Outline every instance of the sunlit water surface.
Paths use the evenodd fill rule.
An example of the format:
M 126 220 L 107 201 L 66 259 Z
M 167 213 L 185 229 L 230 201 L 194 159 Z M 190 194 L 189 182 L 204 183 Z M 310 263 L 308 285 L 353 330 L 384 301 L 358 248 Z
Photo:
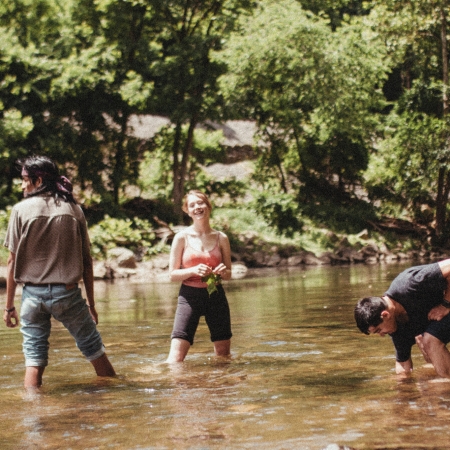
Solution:
M 380 295 L 404 265 L 354 266 L 256 271 L 243 279 L 230 281 L 225 285 L 231 308 L 233 331 L 231 360 L 214 358 L 207 328 L 203 320 L 198 329 L 195 343 L 184 363 L 171 366 L 163 364 L 168 352 L 178 284 L 133 284 L 128 281 L 110 283 L 96 282 L 95 286 L 101 331 L 110 358 L 118 374 L 116 379 L 97 379 L 90 364 L 82 358 L 67 331 L 57 323 L 53 324 L 49 364 L 44 375 L 44 386 L 39 394 L 26 393 L 22 387 L 24 367 L 19 330 L 0 329 L 2 365 L 0 375 L 2 384 L 0 428 L 2 449 L 310 449 L 347 447 L 357 449 L 450 449 L 450 382 L 437 378 L 433 370 L 426 366 L 416 348 L 413 355 L 416 373 L 409 379 L 400 379 L 395 375 L 392 345 L 389 338 L 363 336 L 354 325 L 353 308 L 357 299 L 367 294 Z

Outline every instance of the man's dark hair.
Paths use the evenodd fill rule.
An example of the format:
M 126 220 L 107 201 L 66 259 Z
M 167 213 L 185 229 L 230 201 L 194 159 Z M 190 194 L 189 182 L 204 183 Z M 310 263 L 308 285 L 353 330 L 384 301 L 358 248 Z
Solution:
M 31 156 L 17 162 L 19 167 L 27 172 L 29 178 L 34 185 L 40 177 L 42 180 L 42 184 L 34 191 L 28 195 L 28 197 L 43 194 L 41 193 L 49 192 L 57 196 L 62 198 L 67 202 L 77 203 L 76 202 L 72 194 L 72 185 L 68 179 L 60 175 L 57 165 L 49 158 L 45 156 Z
M 361 332 L 368 335 L 369 334 L 369 327 L 373 326 L 374 327 L 378 326 L 382 321 L 381 313 L 386 310 L 387 310 L 388 306 L 387 302 L 383 298 L 379 297 L 367 297 L 360 300 L 357 304 L 354 310 L 354 315 L 357 325 Z

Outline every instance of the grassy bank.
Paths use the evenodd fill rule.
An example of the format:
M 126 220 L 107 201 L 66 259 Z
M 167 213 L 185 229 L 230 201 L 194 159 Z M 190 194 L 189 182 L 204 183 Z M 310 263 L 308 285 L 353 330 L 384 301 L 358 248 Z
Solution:
M 361 247 L 370 242 L 389 249 L 399 251 L 422 250 L 426 244 L 423 239 L 409 234 L 376 231 L 372 228 L 361 229 L 356 233 L 340 232 L 303 217 L 301 230 L 295 231 L 288 237 L 280 233 L 252 209 L 243 205 L 237 207 L 227 206 L 217 207 L 213 210 L 212 219 L 213 227 L 226 232 L 230 240 L 233 253 L 255 252 L 260 250 L 267 251 L 275 247 L 278 251 L 292 252 L 303 250 L 319 255 L 324 252 L 336 250 L 342 242 L 347 242 L 355 248 Z M 103 219 L 90 226 L 90 235 L 92 243 L 92 254 L 95 259 L 101 259 L 105 258 L 107 250 L 117 246 L 127 247 L 137 253 L 145 260 L 156 254 L 170 251 L 170 248 L 155 231 L 155 225 L 148 212 L 134 210 L 135 215 L 129 217 L 113 218 L 105 215 Z M 7 211 L 0 211 L 0 239 L 3 244 L 9 215 Z M 6 265 L 8 250 L 2 246 L 0 250 L 0 265 Z

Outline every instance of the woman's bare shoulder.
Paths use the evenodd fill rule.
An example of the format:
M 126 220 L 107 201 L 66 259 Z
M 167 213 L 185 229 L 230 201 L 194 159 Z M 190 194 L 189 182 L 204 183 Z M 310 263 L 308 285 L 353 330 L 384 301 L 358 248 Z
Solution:
M 227 234 L 222 231 L 218 230 L 214 230 L 214 232 L 218 234 L 219 240 L 219 241 L 223 242 L 227 242 L 229 239 L 227 235 Z
M 178 231 L 174 236 L 173 240 L 173 244 L 176 244 L 185 241 L 188 234 L 187 229 L 183 229 L 185 230 Z

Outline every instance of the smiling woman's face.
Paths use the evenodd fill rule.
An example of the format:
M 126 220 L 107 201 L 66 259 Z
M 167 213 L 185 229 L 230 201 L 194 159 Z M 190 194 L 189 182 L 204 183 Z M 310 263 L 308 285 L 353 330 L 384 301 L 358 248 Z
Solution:
M 188 214 L 191 218 L 196 219 L 202 218 L 209 215 L 210 210 L 207 204 L 204 199 L 200 196 L 194 194 L 190 194 L 187 198 L 187 210 Z

